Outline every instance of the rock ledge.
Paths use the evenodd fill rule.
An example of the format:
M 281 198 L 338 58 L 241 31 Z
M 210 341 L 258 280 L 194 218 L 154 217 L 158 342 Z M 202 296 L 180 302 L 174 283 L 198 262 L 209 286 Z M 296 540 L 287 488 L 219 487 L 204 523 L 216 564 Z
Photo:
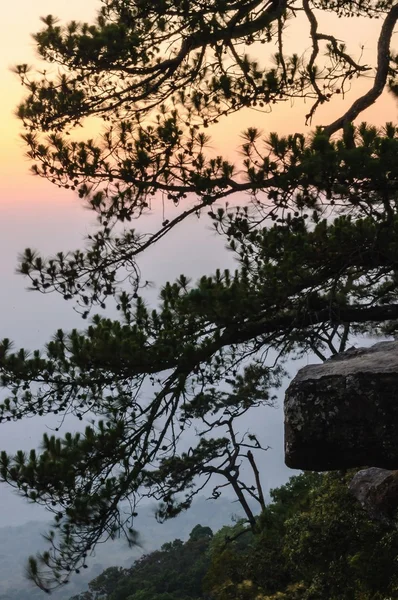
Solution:
M 398 341 L 378 343 L 369 348 L 351 349 L 332 358 L 322 364 L 307 366 L 300 370 L 286 391 L 284 408 L 285 414 L 285 461 L 290 468 L 321 471 L 365 466 L 398 469 Z

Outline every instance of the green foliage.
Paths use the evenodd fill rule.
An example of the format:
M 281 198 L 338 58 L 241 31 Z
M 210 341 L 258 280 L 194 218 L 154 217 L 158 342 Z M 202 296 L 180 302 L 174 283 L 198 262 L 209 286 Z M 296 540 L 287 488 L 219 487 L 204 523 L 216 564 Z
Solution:
M 203 597 L 202 590 L 202 581 L 209 563 L 207 552 L 212 535 L 210 528 L 197 525 L 192 531 L 188 541 L 184 543 L 178 539 L 163 545 L 160 549 L 142 557 L 130 569 L 124 569 L 113 567 L 106 570 L 89 584 L 89 591 L 79 595 L 75 600 L 101 600 L 196 600 Z
M 54 513 L 54 526 L 48 537 L 50 550 L 29 562 L 29 576 L 46 592 L 68 581 L 71 574 L 84 568 L 91 552 L 102 540 L 124 534 L 130 544 L 137 544 L 136 505 L 143 496 L 157 499 L 159 520 L 170 518 L 189 507 L 196 492 L 211 483 L 215 499 L 228 484 L 240 502 L 253 534 L 259 526 L 249 500 L 255 500 L 267 519 L 257 460 L 266 443 L 252 434 L 238 436 L 240 416 L 274 403 L 275 391 L 282 382 L 284 361 L 313 351 L 321 360 L 344 349 L 355 334 L 395 334 L 398 322 L 397 279 L 398 249 L 398 127 L 388 122 L 383 129 L 352 122 L 379 97 L 387 83 L 393 91 L 398 70 L 390 48 L 398 7 L 392 0 L 292 0 L 239 0 L 235 2 L 190 0 L 102 0 L 96 22 L 59 24 L 52 15 L 43 19 L 44 29 L 35 36 L 37 50 L 51 68 L 34 76 L 25 64 L 15 68 L 28 94 L 17 109 L 34 172 L 63 188 L 75 190 L 98 217 L 98 231 L 89 237 L 87 248 L 46 258 L 28 247 L 21 256 L 19 271 L 31 281 L 32 290 L 59 293 L 66 300 L 75 299 L 84 319 L 96 307 L 115 300 L 120 320 L 94 315 L 85 331 L 58 331 L 42 351 L 15 350 L 8 338 L 0 343 L 0 383 L 7 391 L 0 407 L 0 421 L 71 414 L 93 420 L 84 432 L 44 437 L 41 450 L 0 455 L 0 478 L 29 500 L 43 505 Z M 306 99 L 309 123 L 319 106 L 345 94 L 352 79 L 370 73 L 371 67 L 354 60 L 338 37 L 319 30 L 318 10 L 328 15 L 382 19 L 374 87 L 346 108 L 340 118 L 310 135 L 271 133 L 267 139 L 253 126 L 243 132 L 238 165 L 211 153 L 208 126 L 247 106 L 267 111 L 279 101 Z M 220 270 L 193 283 L 184 275 L 162 287 L 158 306 L 152 310 L 144 301 L 137 257 L 192 215 L 206 214 L 237 257 L 237 271 Z M 128 225 L 160 199 L 175 206 L 178 214 L 147 235 Z M 305 19 L 312 48 L 300 56 L 285 51 L 285 25 L 301 27 Z M 103 127 L 101 136 L 83 141 L 74 128 L 92 118 Z M 185 433 L 194 427 L 198 443 L 189 446 Z M 299 594 L 301 582 L 293 582 L 290 594 Z M 242 598 L 253 592 L 242 580 Z M 230 196 L 240 199 L 235 209 L 226 202 Z M 270 555 L 281 549 L 269 538 Z M 131 509 L 126 515 L 119 507 L 128 501 Z M 268 57 L 262 45 L 270 46 L 274 56 Z M 241 201 L 243 192 L 251 195 L 247 204 Z
M 212 562 L 205 578 L 205 590 L 215 600 L 235 600 L 239 598 L 250 600 L 325 600 L 378 600 L 382 598 L 395 597 L 398 589 L 398 536 L 396 531 L 379 522 L 371 521 L 354 498 L 349 494 L 347 485 L 353 473 L 342 475 L 338 473 L 321 475 L 308 473 L 291 479 L 287 485 L 273 491 L 273 502 L 266 507 L 259 520 L 259 532 L 244 545 L 228 544 L 211 554 Z
M 257 532 L 253 533 L 242 521 L 230 526 L 225 526 L 213 535 L 209 528 L 196 525 L 185 544 L 179 540 L 164 544 L 160 550 L 143 557 L 129 569 L 109 568 L 89 584 L 89 592 L 77 596 L 76 600 L 191 600 L 359 600 L 379 600 L 396 597 L 398 589 L 398 532 L 380 522 L 371 521 L 348 490 L 348 484 L 353 473 L 336 473 L 322 474 L 307 473 L 290 479 L 288 483 L 272 492 L 272 499 L 257 520 Z
M 191 532 L 189 537 L 190 541 L 195 542 L 202 539 L 209 539 L 213 537 L 213 533 L 211 529 L 207 526 L 203 527 L 199 523 Z

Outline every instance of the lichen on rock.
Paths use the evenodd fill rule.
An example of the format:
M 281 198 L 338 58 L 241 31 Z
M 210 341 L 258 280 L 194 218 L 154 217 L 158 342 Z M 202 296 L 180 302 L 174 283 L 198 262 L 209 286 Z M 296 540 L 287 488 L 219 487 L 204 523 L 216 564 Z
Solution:
M 285 397 L 285 461 L 289 467 L 297 469 L 323 471 L 366 466 L 393 469 L 398 468 L 398 341 L 378 343 L 369 348 L 351 349 L 335 356 L 321 364 L 307 366 L 300 370 L 287 389 Z
M 388 470 L 375 467 L 360 470 L 353 478 L 349 486 L 349 490 L 356 498 L 372 519 L 384 522 L 385 524 L 396 526 L 397 519 L 398 499 L 398 470 Z

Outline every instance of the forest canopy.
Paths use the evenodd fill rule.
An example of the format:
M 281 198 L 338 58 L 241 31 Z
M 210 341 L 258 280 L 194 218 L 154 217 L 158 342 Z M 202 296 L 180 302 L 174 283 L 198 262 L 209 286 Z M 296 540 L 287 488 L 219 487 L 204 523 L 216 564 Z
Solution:
M 237 0 L 164 0 L 154 3 L 138 0 L 102 0 L 94 23 L 59 23 L 53 15 L 43 19 L 43 29 L 34 36 L 36 48 L 49 68 L 39 72 L 22 65 L 15 67 L 27 94 L 17 110 L 34 173 L 65 189 L 74 190 L 98 218 L 98 228 L 81 249 L 45 258 L 37 250 L 25 249 L 18 268 L 36 292 L 59 294 L 76 305 L 89 326 L 69 332 L 59 329 L 43 350 L 16 350 L 7 338 L 0 343 L 0 374 L 6 397 L 0 406 L 2 422 L 53 415 L 93 419 L 83 432 L 66 432 L 61 436 L 44 434 L 41 451 L 0 453 L 0 478 L 22 495 L 54 512 L 54 526 L 49 535 L 49 551 L 29 561 L 29 576 L 46 591 L 67 581 L 71 573 L 84 567 L 91 552 L 102 539 L 122 534 L 135 544 L 136 505 L 143 496 L 159 501 L 158 519 L 170 518 L 189 507 L 194 495 L 209 484 L 215 498 L 228 485 L 244 509 L 249 527 L 255 533 L 259 524 L 248 499 L 265 508 L 258 458 L 268 443 L 251 433 L 239 434 L 239 418 L 249 411 L 274 403 L 276 389 L 282 384 L 285 360 L 314 352 L 320 360 L 345 349 L 357 334 L 395 335 L 398 321 L 397 282 L 398 246 L 397 183 L 398 129 L 392 122 L 380 128 L 360 121 L 361 114 L 387 90 L 397 93 L 397 57 L 391 43 L 398 16 L 398 4 L 387 0 Z M 177 233 L 191 216 L 207 217 L 237 257 L 236 271 L 219 270 L 192 283 L 188 273 L 162 287 L 157 307 L 147 306 L 138 258 L 173 229 Z M 293 131 L 287 136 L 247 127 L 234 164 L 210 148 L 211 125 L 252 108 L 254 121 L 266 122 L 267 113 L 279 102 L 306 102 L 308 126 L 319 108 L 345 96 L 340 117 L 305 135 Z M 345 19 L 376 19 L 379 29 L 375 64 L 363 64 L 361 57 L 352 56 L 339 34 L 319 25 L 325 14 Z M 130 223 L 162 205 L 176 207 L 177 215 L 164 220 L 159 230 L 144 233 Z M 298 21 L 309 49 L 301 55 L 286 50 L 290 25 Z M 102 127 L 101 136 L 81 141 L 81 129 L 91 118 Z M 113 301 L 121 317 L 116 321 L 102 312 Z M 355 80 L 365 78 L 370 86 L 355 98 Z M 188 431 L 197 432 L 197 442 L 186 445 Z
M 210 529 L 197 524 L 186 543 L 178 539 L 163 545 L 161 549 L 142 557 L 129 568 L 110 567 L 89 583 L 88 590 L 69 600 L 326 600 L 378 600 L 395 597 L 398 589 L 398 572 L 397 568 L 398 532 L 380 522 L 372 522 L 350 494 L 347 485 L 354 473 L 349 472 L 344 475 L 336 473 L 323 474 L 309 473 L 291 478 L 285 485 L 271 491 L 272 500 L 259 518 L 257 533 L 247 532 L 242 522 L 223 527 L 213 535 Z

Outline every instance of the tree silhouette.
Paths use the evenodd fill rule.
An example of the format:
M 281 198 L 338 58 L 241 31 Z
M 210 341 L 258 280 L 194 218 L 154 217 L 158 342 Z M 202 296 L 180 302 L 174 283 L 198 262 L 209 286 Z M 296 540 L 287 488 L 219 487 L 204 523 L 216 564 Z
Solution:
M 231 485 L 254 532 L 258 524 L 248 499 L 253 498 L 264 509 L 264 497 L 254 454 L 267 446 L 253 434 L 239 434 L 239 416 L 274 401 L 274 391 L 281 383 L 284 359 L 314 351 L 322 359 L 345 348 L 351 336 L 360 333 L 394 334 L 397 326 L 397 232 L 397 128 L 389 122 L 383 129 L 352 122 L 389 87 L 394 92 L 397 61 L 390 46 L 398 14 L 398 5 L 391 1 L 294 0 L 290 1 L 163 0 L 154 4 L 138 0 L 104 0 L 94 25 L 73 22 L 61 27 L 53 16 L 44 19 L 45 28 L 35 38 L 40 55 L 57 70 L 33 75 L 25 64 L 15 68 L 28 94 L 18 109 L 34 172 L 62 187 L 74 189 L 98 216 L 98 228 L 85 249 L 46 258 L 31 249 L 24 250 L 19 271 L 30 279 L 34 290 L 60 293 L 66 300 L 75 299 L 85 318 L 94 307 L 115 299 L 121 320 L 95 315 L 85 331 L 57 332 L 43 352 L 14 351 L 8 339 L 0 345 L 1 382 L 10 393 L 0 407 L 2 421 L 54 414 L 94 418 L 83 433 L 66 433 L 63 438 L 44 435 L 41 452 L 1 454 L 0 477 L 27 498 L 55 512 L 49 552 L 29 562 L 30 577 L 46 591 L 66 581 L 72 571 L 82 569 L 90 552 L 102 539 L 123 533 L 135 544 L 134 520 L 136 503 L 145 495 L 160 501 L 158 518 L 169 518 L 188 508 L 195 493 L 212 481 L 214 498 Z M 235 273 L 220 270 L 194 284 L 184 275 L 163 287 L 158 307 L 151 311 L 143 301 L 137 257 L 193 214 L 207 214 L 239 261 Z M 221 118 L 248 107 L 266 111 L 280 101 L 305 99 L 309 104 L 308 123 L 320 105 L 341 97 L 354 77 L 372 78 L 368 92 L 345 105 L 343 115 L 308 136 L 271 134 L 266 140 L 256 127 L 244 131 L 239 168 L 221 156 L 209 156 L 207 128 Z M 323 12 L 344 17 L 378 18 L 381 26 L 375 67 L 351 57 L 337 36 L 321 31 L 317 19 Z M 180 208 L 177 215 L 146 235 L 126 226 L 160 200 Z M 311 48 L 302 56 L 285 52 L 286 24 L 296 19 L 307 27 Z M 99 140 L 79 141 L 75 129 L 93 117 L 105 127 Z M 185 433 L 190 429 L 198 431 L 198 443 L 189 447 Z M 251 477 L 245 480 L 244 463 L 250 467 Z M 225 202 L 236 197 L 236 209 Z

